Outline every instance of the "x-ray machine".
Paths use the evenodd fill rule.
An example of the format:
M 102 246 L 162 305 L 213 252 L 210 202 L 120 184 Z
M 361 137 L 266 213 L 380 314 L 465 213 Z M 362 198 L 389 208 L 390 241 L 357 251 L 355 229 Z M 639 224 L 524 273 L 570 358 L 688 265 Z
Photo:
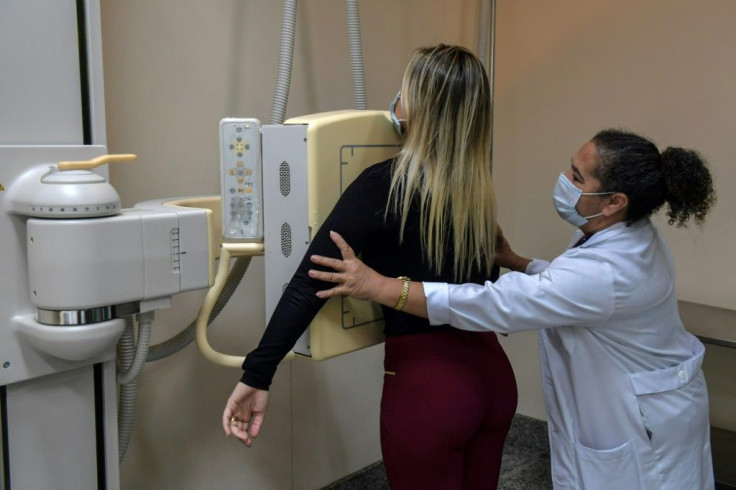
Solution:
M 171 297 L 180 292 L 211 287 L 199 318 L 198 344 L 208 360 L 238 367 L 243 358 L 216 352 L 207 343 L 206 322 L 229 268 L 230 257 L 265 254 L 267 317 L 271 313 L 311 239 L 345 187 L 369 164 L 379 162 L 397 152 L 397 137 L 384 111 L 339 111 L 291 119 L 284 124 L 262 125 L 255 119 L 225 118 L 220 125 L 221 162 L 212 168 L 222 175 L 222 195 L 151 200 L 122 210 L 118 194 L 107 180 L 106 164 L 133 161 L 136 155 L 109 155 L 106 148 L 99 1 L 32 0 L 0 6 L 0 208 L 0 490 L 37 488 L 119 489 L 116 369 L 116 344 L 131 317 L 149 325 L 154 311 L 171 306 Z M 318 361 L 382 341 L 382 318 L 374 305 L 338 298 L 330 300 L 297 345 L 294 352 Z

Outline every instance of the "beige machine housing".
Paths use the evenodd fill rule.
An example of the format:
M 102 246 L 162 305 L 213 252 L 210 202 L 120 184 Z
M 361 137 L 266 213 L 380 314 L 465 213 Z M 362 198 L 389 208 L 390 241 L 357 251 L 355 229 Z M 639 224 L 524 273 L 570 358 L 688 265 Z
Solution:
M 284 125 L 267 125 L 262 128 L 266 310 L 267 320 L 271 316 L 282 294 L 304 255 L 314 235 L 332 210 L 343 191 L 366 167 L 390 158 L 398 152 L 399 139 L 386 111 L 346 110 L 309 115 L 287 120 Z M 294 348 L 295 353 L 317 360 L 325 359 L 383 342 L 383 320 L 380 308 L 375 304 L 343 297 L 329 299 Z

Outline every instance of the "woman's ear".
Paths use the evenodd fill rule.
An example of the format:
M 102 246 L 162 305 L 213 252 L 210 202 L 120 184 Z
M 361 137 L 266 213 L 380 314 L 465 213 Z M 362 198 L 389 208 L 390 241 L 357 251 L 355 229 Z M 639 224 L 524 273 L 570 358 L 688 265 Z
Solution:
M 603 208 L 602 213 L 606 216 L 610 216 L 624 209 L 628 206 L 628 197 L 625 193 L 618 192 L 611 195 L 609 199 L 609 203 Z

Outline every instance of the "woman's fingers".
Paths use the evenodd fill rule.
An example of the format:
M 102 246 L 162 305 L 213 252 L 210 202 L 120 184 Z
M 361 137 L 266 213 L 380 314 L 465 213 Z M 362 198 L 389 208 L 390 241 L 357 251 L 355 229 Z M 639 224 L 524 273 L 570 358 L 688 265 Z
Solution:
M 233 411 L 226 409 L 223 415 L 223 427 L 225 430 L 227 436 L 233 436 L 248 446 L 252 444 L 248 431 L 248 423 L 243 416 L 240 417 L 235 415 Z
M 316 292 L 316 296 L 323 299 L 326 299 L 338 296 L 343 296 L 347 295 L 344 286 L 341 285 L 327 290 L 323 290 Z
M 328 267 L 336 271 L 342 271 L 345 269 L 345 265 L 342 260 L 318 255 L 313 255 L 309 258 L 313 263 L 327 267 Z
M 233 416 L 232 410 L 227 406 L 222 417 L 222 423 L 223 429 L 228 437 L 233 434 L 232 433 L 230 425 L 231 419 Z
M 264 413 L 255 414 L 250 424 L 249 430 L 248 430 L 250 437 L 254 438 L 254 439 L 258 437 L 261 428 L 263 424 L 264 417 Z
M 247 410 L 239 416 L 234 412 L 226 410 L 223 416 L 223 425 L 228 436 L 233 436 L 248 447 L 252 447 L 253 440 L 258 434 L 262 425 L 264 416 L 263 413 L 255 414 Z
M 311 278 L 328 282 L 337 283 L 337 284 L 341 283 L 345 280 L 339 273 L 309 269 L 308 273 Z
M 354 251 L 342 237 L 339 233 L 330 230 L 330 237 L 340 250 L 344 260 L 355 258 Z
M 337 245 L 341 252 L 342 260 L 334 258 L 317 255 L 313 255 L 309 258 L 313 263 L 330 268 L 337 272 L 345 272 L 347 268 L 346 261 L 351 261 L 356 259 L 354 251 L 341 236 L 341 235 L 334 231 L 330 231 L 330 236 L 334 243 Z M 333 276 L 334 278 L 316 275 L 312 275 L 312 277 L 331 282 L 340 282 L 337 275 Z

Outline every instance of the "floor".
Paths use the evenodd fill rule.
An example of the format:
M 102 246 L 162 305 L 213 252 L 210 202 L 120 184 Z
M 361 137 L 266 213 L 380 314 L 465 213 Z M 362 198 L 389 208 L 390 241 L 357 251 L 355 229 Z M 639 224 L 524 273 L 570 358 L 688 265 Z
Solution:
M 549 466 L 549 450 L 546 423 L 532 418 L 517 414 L 513 422 L 506 441 L 498 490 L 546 490 L 552 488 Z M 327 487 L 322 490 L 389 490 L 382 463 L 379 462 Z
M 546 422 L 517 414 L 513 422 L 506 440 L 498 490 L 552 490 L 550 468 L 550 460 Z M 714 453 L 714 464 L 717 480 L 715 490 L 736 490 L 736 433 L 716 429 L 712 429 L 712 442 Z M 324 490 L 389 490 L 382 462 L 378 462 L 323 489 Z

